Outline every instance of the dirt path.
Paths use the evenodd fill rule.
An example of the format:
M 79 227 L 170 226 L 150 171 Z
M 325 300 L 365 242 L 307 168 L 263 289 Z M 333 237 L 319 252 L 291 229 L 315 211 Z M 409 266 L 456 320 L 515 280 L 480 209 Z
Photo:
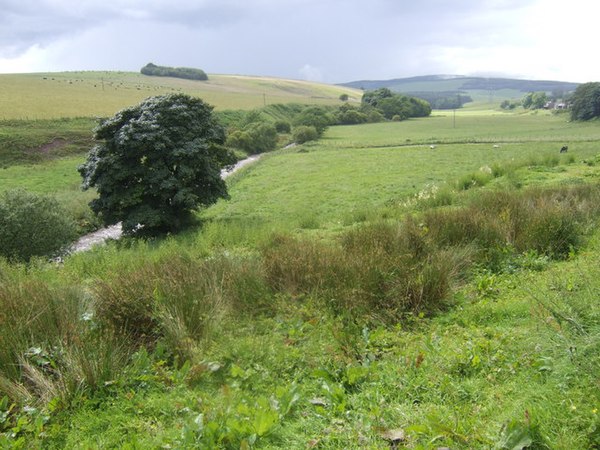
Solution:
M 119 239 L 122 234 L 121 222 L 120 223 L 104 228 L 83 236 L 70 248 L 69 253 L 76 253 L 90 250 L 93 246 L 102 244 L 111 239 Z M 221 173 L 223 180 L 240 169 L 258 160 L 263 155 L 253 155 L 243 160 L 239 161 L 228 171 L 224 169 Z

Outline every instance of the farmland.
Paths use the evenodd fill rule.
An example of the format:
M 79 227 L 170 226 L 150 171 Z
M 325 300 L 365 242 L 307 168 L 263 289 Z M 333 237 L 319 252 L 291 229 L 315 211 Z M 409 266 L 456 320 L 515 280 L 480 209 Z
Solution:
M 136 103 L 150 96 L 171 93 L 184 93 L 202 98 L 217 109 L 251 109 L 271 104 L 298 102 L 318 105 L 339 102 L 339 95 L 347 93 L 352 101 L 360 101 L 361 92 L 355 89 L 299 81 L 260 77 L 252 77 L 229 75 L 211 75 L 208 81 L 199 81 L 147 76 L 128 72 L 64 72 L 48 74 L 40 73 L 30 74 L 0 74 L 0 102 L 2 106 L 0 120 L 17 119 L 50 119 L 70 117 L 107 117 L 121 109 Z
M 269 153 L 227 180 L 231 197 L 199 213 L 201 225 L 177 235 L 146 241 L 127 240 L 66 257 L 61 266 L 38 259 L 27 266 L 0 261 L 0 444 L 8 448 L 313 448 L 317 449 L 464 448 L 594 448 L 600 444 L 600 401 L 598 382 L 600 331 L 598 297 L 600 129 L 597 122 L 571 124 L 565 114 L 496 111 L 492 104 L 478 103 L 456 112 L 436 112 L 430 117 L 397 122 L 330 127 L 319 141 Z M 0 190 L 18 187 L 52 194 L 71 209 L 81 209 L 94 193 L 80 193 L 76 166 L 83 161 L 93 119 L 74 119 L 108 113 L 160 90 L 164 80 L 152 80 L 139 92 L 140 75 L 102 74 L 100 80 L 120 86 L 110 101 L 90 98 L 99 74 L 16 75 L 11 82 L 36 90 L 53 81 L 63 89 L 82 89 L 59 103 L 64 109 L 43 111 L 36 98 L 0 113 L 13 114 L 0 128 L 6 150 L 0 171 Z M 315 95 L 294 90 L 283 80 L 254 79 L 237 92 L 219 93 L 216 85 L 223 79 L 213 75 L 213 94 L 195 92 L 185 80 L 172 81 L 224 109 L 262 107 L 262 92 L 289 92 L 280 101 L 316 103 Z M 332 104 L 336 102 L 341 88 L 319 87 Z M 72 144 L 55 146 L 41 155 L 35 150 L 56 141 Z M 558 153 L 568 143 L 568 154 Z

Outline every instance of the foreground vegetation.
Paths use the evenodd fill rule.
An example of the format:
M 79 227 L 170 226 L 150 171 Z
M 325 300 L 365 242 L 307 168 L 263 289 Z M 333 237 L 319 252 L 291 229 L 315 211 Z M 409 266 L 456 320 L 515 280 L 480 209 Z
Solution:
M 64 265 L 34 259 L 26 265 L 0 261 L 0 445 L 9 448 L 454 448 L 595 448 L 600 446 L 599 342 L 598 277 L 600 236 L 596 231 L 600 209 L 598 124 L 567 123 L 565 116 L 473 111 L 465 110 L 454 117 L 445 115 L 399 122 L 328 128 L 319 141 L 272 153 L 227 180 L 231 197 L 201 213 L 201 228 L 165 238 L 145 241 L 126 240 L 65 258 Z M 38 163 L 39 181 L 71 207 L 79 196 L 76 166 L 84 158 L 77 152 Z M 39 188 L 26 167 L 12 161 L 0 173 L 2 186 Z M 560 156 L 559 148 L 568 142 L 569 152 Z
M 2 352 L 5 444 L 56 447 L 175 447 L 272 448 L 386 448 L 390 446 L 472 448 L 583 448 L 598 445 L 598 392 L 594 375 L 598 369 L 597 236 L 591 231 L 597 217 L 600 191 L 595 184 L 510 189 L 501 186 L 506 173 L 490 181 L 486 187 L 415 199 L 410 208 L 399 206 L 401 220 L 377 218 L 326 239 L 265 233 L 259 245 L 223 247 L 209 235 L 192 233 L 162 242 L 115 246 L 69 258 L 60 270 L 43 264 L 28 267 L 2 266 Z M 541 169 L 552 176 L 557 168 L 582 179 L 597 175 L 596 165 L 574 164 L 515 169 L 524 184 Z

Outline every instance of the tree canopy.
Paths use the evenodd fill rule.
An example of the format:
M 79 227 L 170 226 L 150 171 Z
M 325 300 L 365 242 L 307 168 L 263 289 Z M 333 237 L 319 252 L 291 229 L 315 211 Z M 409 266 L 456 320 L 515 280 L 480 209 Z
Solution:
M 544 107 L 548 100 L 548 97 L 546 93 L 542 91 L 536 92 L 530 92 L 525 95 L 522 100 L 522 104 L 524 108 L 529 109 L 540 109 Z
M 380 112 L 387 120 L 397 116 L 401 120 L 413 117 L 425 117 L 431 115 L 431 106 L 427 101 L 414 97 L 393 93 L 389 88 L 380 88 L 380 89 L 365 92 L 362 98 L 362 102 L 363 106 L 374 108 Z
M 152 63 L 149 63 L 141 69 L 140 72 L 145 75 L 152 76 L 158 76 L 171 77 L 203 81 L 208 80 L 208 76 L 203 70 L 194 68 L 182 67 L 175 67 L 159 66 Z
M 572 120 L 588 120 L 600 116 L 600 82 L 590 82 L 579 85 L 571 98 L 572 102 L 571 115 Z
M 78 168 L 83 178 L 83 188 L 96 187 L 99 196 L 89 204 L 107 226 L 122 221 L 124 234 L 153 235 L 177 230 L 190 221 L 193 211 L 216 202 L 220 198 L 228 198 L 226 185 L 221 176 L 221 169 L 236 162 L 234 155 L 224 147 L 225 137 L 224 129 L 214 118 L 211 107 L 199 99 L 182 94 L 173 94 L 148 98 L 137 105 L 121 111 L 111 118 L 102 122 L 95 130 L 95 139 L 100 141 L 90 152 L 86 162 Z

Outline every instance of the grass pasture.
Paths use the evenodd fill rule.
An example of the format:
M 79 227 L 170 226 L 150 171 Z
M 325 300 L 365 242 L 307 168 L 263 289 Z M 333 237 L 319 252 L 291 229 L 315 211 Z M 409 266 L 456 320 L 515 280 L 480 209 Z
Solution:
M 441 126 L 442 119 L 437 117 L 403 122 L 339 127 L 331 128 L 318 143 L 267 155 L 257 166 L 248 168 L 245 175 L 230 180 L 232 200 L 220 202 L 205 213 L 204 217 L 212 221 L 227 223 L 250 220 L 269 224 L 285 223 L 287 227 L 334 230 L 342 228 L 362 216 L 384 209 L 386 205 L 400 203 L 424 190 L 451 184 L 467 173 L 489 170 L 496 165 L 542 166 L 548 162 L 586 159 L 600 153 L 600 132 L 597 126 L 576 126 L 576 136 L 567 136 L 568 128 L 554 117 L 524 117 L 533 129 L 524 141 L 517 141 L 525 132 L 526 125 L 512 127 L 513 119 L 501 115 L 483 117 L 470 123 L 471 127 L 481 126 L 471 139 L 467 137 L 465 128 L 454 134 L 454 129 Z M 571 151 L 566 155 L 559 155 L 561 142 L 569 142 Z M 529 176 L 542 180 L 544 171 L 553 169 L 530 171 Z M 560 139 L 554 140 L 549 135 L 555 125 Z M 435 149 L 429 149 L 429 142 L 435 142 Z M 434 127 L 436 136 L 429 136 L 432 132 L 430 127 Z M 499 148 L 492 148 L 495 142 L 501 143 Z M 408 143 L 405 136 L 412 136 Z
M 437 112 L 430 118 L 368 125 L 331 127 L 320 141 L 273 152 L 227 179 L 231 198 L 201 212 L 202 226 L 159 240 L 114 242 L 86 253 L 67 256 L 62 264 L 34 261 L 27 266 L 0 261 L 0 448 L 46 448 L 397 449 L 583 449 L 600 447 L 600 351 L 599 269 L 600 133 L 598 123 L 569 123 L 564 115 L 505 113 L 476 107 L 452 114 Z M 80 192 L 76 167 L 83 158 L 74 148 L 31 165 L 6 157 L 6 168 L 0 170 L 0 190 L 15 187 L 51 193 L 75 210 L 93 194 Z M 83 147 L 87 122 L 74 120 L 62 130 L 53 120 L 37 122 L 39 131 L 21 131 L 20 143 L 31 133 L 31 149 L 66 136 L 69 126 Z M 558 154 L 563 145 L 569 145 L 568 154 Z
M 352 101 L 359 102 L 362 93 L 354 89 L 301 81 L 271 78 L 228 75 L 209 75 L 209 81 L 199 81 L 147 76 L 138 73 L 122 72 L 60 72 L 62 73 L 0 74 L 0 120 L 17 119 L 51 119 L 69 117 L 107 117 L 124 108 L 151 96 L 172 93 L 184 93 L 202 98 L 217 109 L 252 109 L 271 104 L 285 103 L 338 104 L 340 94 L 347 93 Z

